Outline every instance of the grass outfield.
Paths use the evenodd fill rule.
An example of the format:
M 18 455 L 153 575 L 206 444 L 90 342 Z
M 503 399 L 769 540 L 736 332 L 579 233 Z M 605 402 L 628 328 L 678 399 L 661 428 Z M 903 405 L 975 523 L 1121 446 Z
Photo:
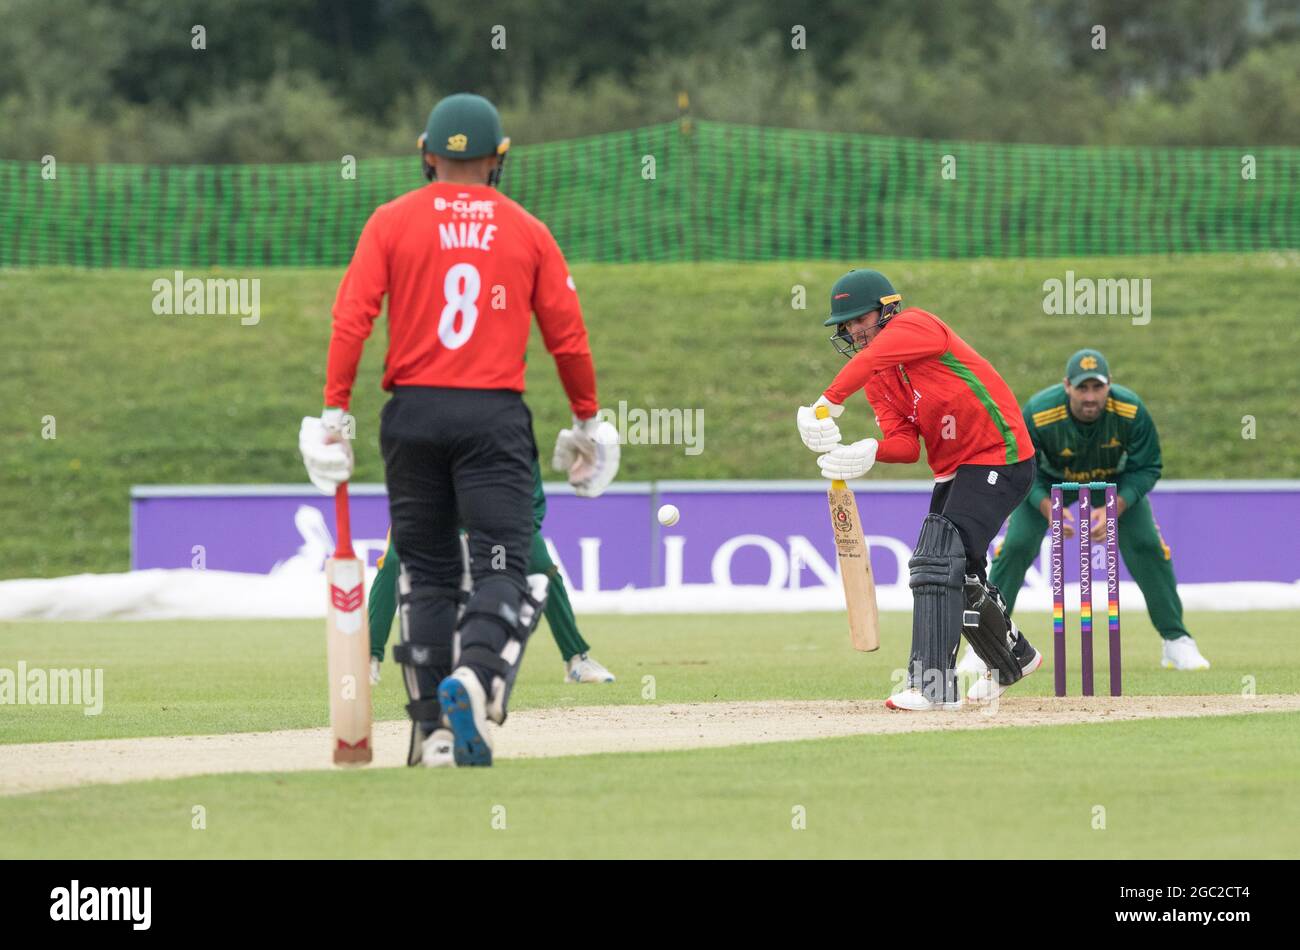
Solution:
M 340 273 L 327 270 L 188 274 L 261 278 L 261 322 L 244 328 L 235 317 L 159 317 L 151 312 L 152 282 L 170 271 L 0 270 L 0 322 L 5 328 L 5 369 L 0 375 L 5 463 L 0 468 L 0 509 L 6 512 L 6 530 L 0 534 L 0 578 L 127 569 L 129 554 L 128 488 L 133 484 L 304 482 L 295 436 L 301 415 L 318 412 L 330 308 Z M 1300 477 L 1300 442 L 1280 435 L 1292 429 L 1294 381 L 1290 364 L 1276 355 L 1300 350 L 1300 325 L 1293 317 L 1300 253 L 1140 258 L 878 263 L 911 303 L 935 311 L 992 361 L 1022 399 L 1060 378 L 1067 355 L 1089 344 L 1107 352 L 1116 379 L 1135 388 L 1151 407 L 1161 432 L 1167 478 Z M 575 265 L 607 406 L 706 408 L 704 452 L 688 457 L 679 446 L 628 447 L 623 460 L 623 478 L 804 477 L 815 475 L 793 432 L 793 408 L 811 400 L 841 364 L 820 325 L 829 286 L 848 264 L 787 262 L 767 264 Z M 1139 327 L 1124 317 L 1044 316 L 1042 283 L 1069 270 L 1080 276 L 1151 278 L 1152 322 Z M 354 410 L 359 420 L 357 479 L 382 480 L 377 441 L 381 345 L 371 345 L 363 362 Z M 534 333 L 530 401 L 543 445 L 569 417 L 559 386 Z M 926 477 L 924 465 L 878 467 L 873 478 Z M 863 406 L 846 417 L 848 435 L 868 435 L 870 419 Z M 791 309 L 792 286 L 807 287 L 808 310 Z M 1256 418 L 1258 439 L 1241 438 L 1245 415 Z
M 1288 857 L 1300 849 L 1300 804 L 1292 784 L 1300 770 L 1299 713 L 841 738 L 686 751 L 504 760 L 491 770 L 443 772 L 401 768 L 208 776 L 0 797 L 0 857 L 304 857 L 757 856 L 1044 857 Z M 0 624 L 0 666 L 104 666 L 107 701 L 100 717 L 56 707 L 10 706 L 0 718 L 0 743 L 324 726 L 322 633 L 318 622 Z M 884 645 L 878 655 L 853 655 L 836 614 L 770 616 L 590 617 L 583 624 L 599 656 L 621 675 L 611 687 L 561 684 L 558 654 L 544 630 L 529 650 L 514 708 L 642 702 L 642 676 L 655 676 L 657 702 L 884 697 L 906 657 L 907 617 L 885 614 Z M 1300 685 L 1291 634 L 1300 620 L 1296 612 L 1190 615 L 1188 623 L 1215 666 L 1206 673 L 1179 674 L 1157 668 L 1159 642 L 1143 616 L 1125 618 L 1125 694 L 1298 693 Z M 403 696 L 391 665 L 376 698 L 377 718 L 398 719 Z M 1052 680 L 1040 673 L 1015 690 L 1045 696 Z M 1024 615 L 1027 629 L 1045 646 L 1046 615 Z M 190 828 L 195 806 L 205 809 L 207 830 Z M 1007 820 L 990 824 L 993 803 L 1006 805 Z M 806 830 L 791 828 L 797 806 L 806 814 Z
M 519 858 L 524 857 L 864 857 L 1293 858 L 1300 846 L 1300 798 L 1294 794 L 1294 777 L 1300 771 L 1299 714 L 848 738 L 692 751 L 512 761 L 489 770 L 434 771 L 413 769 L 238 775 L 75 789 L 0 799 L 0 858 L 259 857 Z M 195 806 L 205 809 L 206 830 L 191 828 Z M 804 808 L 805 829 L 792 828 L 796 806 Z
M 79 707 L 7 706 L 0 718 L 0 743 L 261 731 L 328 725 L 321 621 L 0 623 L 0 666 L 11 668 L 21 659 L 30 668 L 103 668 L 105 701 L 101 715 L 85 716 Z M 793 700 L 883 698 L 893 690 L 895 674 L 906 666 L 911 617 L 897 613 L 882 613 L 882 649 L 870 655 L 851 652 L 841 614 L 819 613 L 770 615 L 588 616 L 581 623 L 595 656 L 620 675 L 615 684 L 574 686 L 563 682 L 560 656 L 544 625 L 530 645 L 511 708 L 520 709 L 596 704 L 642 704 L 643 677 L 654 676 L 655 701 L 666 703 L 777 699 Z M 1188 625 L 1214 666 L 1209 672 L 1179 675 L 1158 668 L 1160 641 L 1143 613 L 1124 615 L 1124 686 L 1126 695 L 1237 694 L 1250 684 L 1257 693 L 1300 693 L 1293 632 L 1300 624 L 1300 612 L 1208 613 L 1188 615 Z M 375 719 L 402 720 L 406 695 L 391 661 L 374 699 Z M 1020 616 L 1033 642 L 1051 655 L 1047 613 Z M 1018 695 L 1050 695 L 1053 681 L 1045 672 L 1016 687 Z M 1098 691 L 1106 690 L 1106 643 L 1101 637 L 1094 652 Z M 1071 692 L 1078 693 L 1077 626 L 1071 630 Z

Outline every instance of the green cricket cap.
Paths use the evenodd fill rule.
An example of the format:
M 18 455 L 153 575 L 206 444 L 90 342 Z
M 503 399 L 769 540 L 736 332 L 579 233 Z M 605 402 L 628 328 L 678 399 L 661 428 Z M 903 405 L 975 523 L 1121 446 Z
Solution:
M 1066 377 L 1069 381 L 1071 386 L 1076 386 L 1087 379 L 1097 379 L 1105 383 L 1109 383 L 1109 371 L 1108 364 L 1105 358 L 1099 351 L 1092 349 L 1082 349 L 1071 356 L 1066 366 Z

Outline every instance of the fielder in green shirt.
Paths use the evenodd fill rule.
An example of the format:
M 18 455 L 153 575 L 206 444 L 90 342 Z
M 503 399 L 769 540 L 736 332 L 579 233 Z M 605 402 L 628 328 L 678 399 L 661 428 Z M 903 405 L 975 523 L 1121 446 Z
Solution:
M 1069 358 L 1064 381 L 1039 392 L 1024 404 L 1023 415 L 1037 453 L 1037 475 L 1028 495 L 1010 516 L 1004 541 L 997 551 L 988 580 L 1002 592 L 1010 613 L 1029 567 L 1038 556 L 1048 524 L 1052 483 L 1109 481 L 1117 483 L 1119 555 L 1144 596 L 1151 621 L 1163 639 L 1162 666 L 1173 669 L 1190 670 L 1210 668 L 1184 625 L 1182 604 L 1176 588 L 1171 551 L 1159 532 L 1147 495 L 1161 476 L 1162 460 L 1156 425 L 1136 392 L 1112 382 L 1107 362 L 1100 352 L 1085 348 Z M 1094 541 L 1105 541 L 1105 508 L 1099 505 L 1093 509 L 1090 530 Z M 1073 538 L 1076 527 L 1070 506 L 1077 500 L 1077 492 L 1065 493 L 1063 535 Z M 979 659 L 969 655 L 961 666 L 971 670 Z
M 546 574 L 549 579 L 544 615 L 565 663 L 565 681 L 575 683 L 613 683 L 615 676 L 589 655 L 589 646 L 580 634 L 564 583 L 539 531 L 547 509 L 539 463 L 534 459 L 533 468 L 534 481 L 533 508 L 534 529 L 527 574 Z M 371 645 L 371 683 L 379 683 L 379 671 L 395 613 L 400 562 L 393 546 L 390 532 L 388 544 L 378 563 L 379 570 L 370 592 L 368 614 Z

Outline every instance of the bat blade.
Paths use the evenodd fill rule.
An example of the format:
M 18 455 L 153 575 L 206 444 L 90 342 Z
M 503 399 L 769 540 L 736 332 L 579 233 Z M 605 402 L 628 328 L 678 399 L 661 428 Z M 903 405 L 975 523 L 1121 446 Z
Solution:
M 869 551 L 862 528 L 854 494 L 844 481 L 833 480 L 827 496 L 850 628 L 850 636 L 853 648 L 861 652 L 871 652 L 879 649 L 879 631 L 878 610 L 874 580 L 870 564 Z
M 346 484 L 340 487 L 336 502 L 338 521 L 338 548 L 326 564 L 328 597 L 327 610 L 327 656 L 330 716 L 333 745 L 333 761 L 337 764 L 363 764 L 372 761 L 372 712 L 369 673 L 369 639 L 364 587 L 364 563 L 353 554 L 348 526 Z
M 330 558 L 326 566 L 329 594 L 327 630 L 330 701 L 330 715 L 334 744 L 335 764 L 371 762 L 371 702 L 369 672 L 369 641 L 364 592 L 364 576 L 362 562 L 357 559 Z

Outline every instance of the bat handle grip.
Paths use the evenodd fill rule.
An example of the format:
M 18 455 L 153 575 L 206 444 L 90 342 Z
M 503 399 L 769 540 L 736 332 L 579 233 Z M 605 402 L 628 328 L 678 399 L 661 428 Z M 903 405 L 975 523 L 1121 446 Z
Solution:
M 823 404 L 815 407 L 815 417 L 819 419 L 824 419 L 830 417 L 830 412 L 829 407 Z M 832 490 L 843 490 L 847 488 L 846 482 L 836 479 L 832 481 Z
M 336 532 L 336 549 L 333 557 L 339 559 L 354 559 L 355 555 L 351 542 L 350 511 L 348 496 L 348 482 L 342 482 L 337 486 L 335 496 Z

